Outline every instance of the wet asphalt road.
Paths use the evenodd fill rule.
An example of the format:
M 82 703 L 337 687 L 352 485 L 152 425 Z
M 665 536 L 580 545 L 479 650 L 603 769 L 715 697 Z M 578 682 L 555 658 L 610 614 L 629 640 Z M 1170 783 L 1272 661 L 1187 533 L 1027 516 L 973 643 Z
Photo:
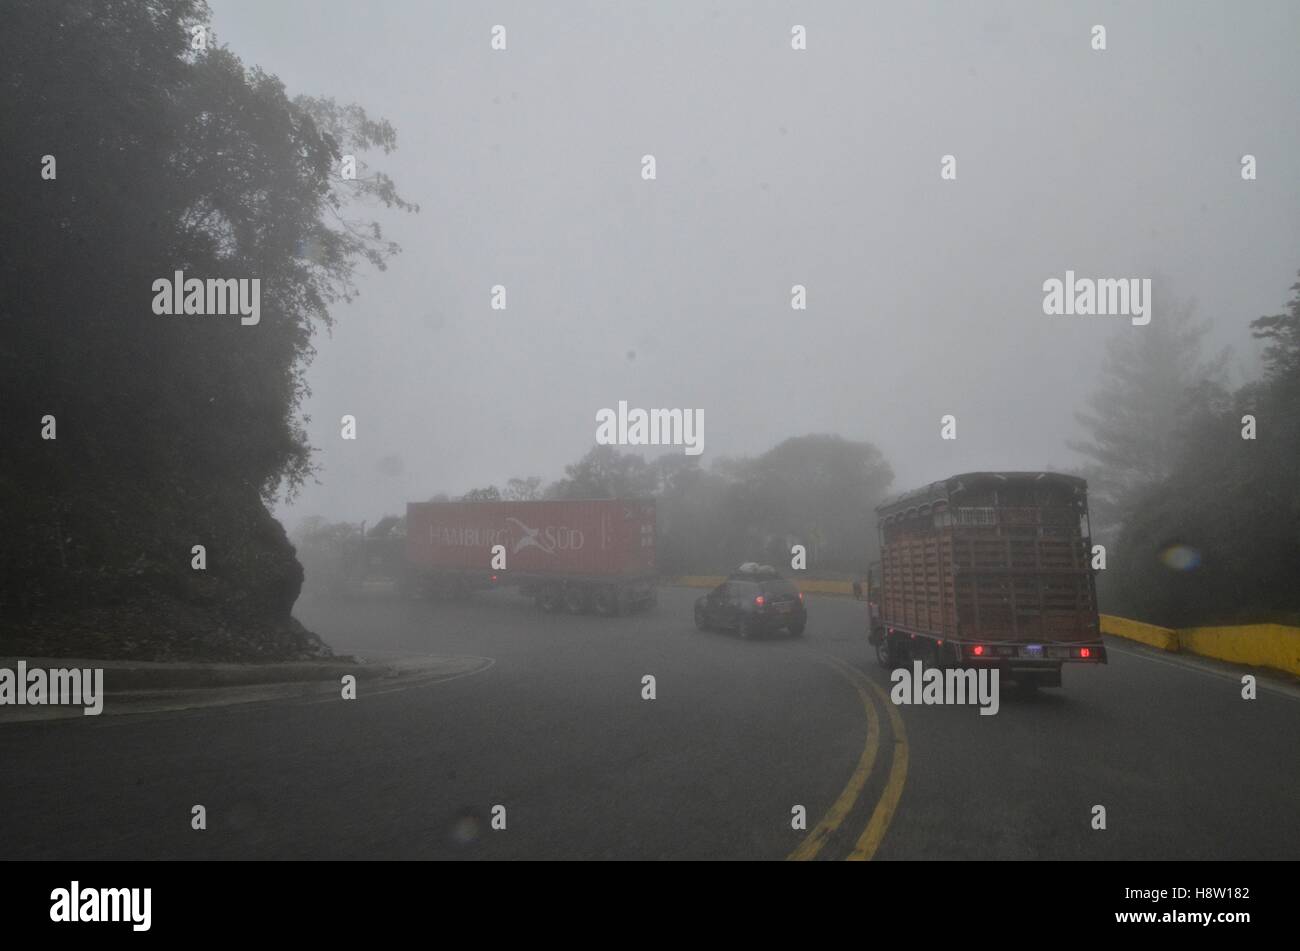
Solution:
M 611 858 L 746 859 L 1087 858 L 1300 858 L 1300 690 L 1263 688 L 1257 701 L 1241 700 L 1239 674 L 1112 639 L 1109 666 L 1067 670 L 1064 688 L 1022 697 L 1004 688 L 997 716 L 981 716 L 971 707 L 888 707 L 889 680 L 862 637 L 863 604 L 842 598 L 810 597 L 806 636 L 745 642 L 730 634 L 695 631 L 690 617 L 695 590 L 666 588 L 655 611 L 627 618 L 545 615 L 509 592 L 481 593 L 465 603 L 398 602 L 385 597 L 302 605 L 298 615 L 338 650 L 366 655 L 453 654 L 491 658 L 491 667 L 458 679 L 372 696 L 362 683 L 359 699 L 273 702 L 169 713 L 0 726 L 0 856 L 7 858 Z M 195 803 L 207 809 L 207 830 L 190 829 Z M 792 810 L 801 805 L 813 834 L 792 828 Z M 1091 828 L 1095 805 L 1106 807 L 1106 830 Z M 504 806 L 505 830 L 490 827 L 497 805 Z M 643 699 L 645 676 L 654 676 L 655 700 Z

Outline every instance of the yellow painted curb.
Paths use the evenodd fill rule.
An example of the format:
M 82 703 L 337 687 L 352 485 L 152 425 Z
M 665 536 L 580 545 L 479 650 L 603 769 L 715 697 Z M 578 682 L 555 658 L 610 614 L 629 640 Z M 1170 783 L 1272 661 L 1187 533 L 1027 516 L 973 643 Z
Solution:
M 1183 651 L 1232 663 L 1268 668 L 1300 676 L 1300 628 L 1276 624 L 1265 624 L 1169 629 L 1110 615 L 1101 615 L 1101 629 L 1103 633 L 1136 641 L 1167 651 Z
M 852 595 L 852 586 L 850 582 L 810 579 L 806 581 L 793 574 L 789 577 L 805 593 Z M 682 576 L 663 579 L 664 583 L 700 588 L 712 588 L 724 582 L 726 578 L 722 576 Z
M 1179 651 L 1179 640 L 1177 631 L 1125 618 L 1104 614 L 1100 616 L 1102 633 L 1136 641 L 1162 650 Z
M 794 580 L 801 590 L 810 593 L 852 595 L 852 586 L 850 582 L 836 581 L 823 581 L 815 580 L 801 581 L 796 578 Z
M 1274 624 L 1214 627 L 1181 629 L 1177 633 L 1181 648 L 1192 653 L 1239 664 L 1271 668 L 1300 676 L 1300 628 Z

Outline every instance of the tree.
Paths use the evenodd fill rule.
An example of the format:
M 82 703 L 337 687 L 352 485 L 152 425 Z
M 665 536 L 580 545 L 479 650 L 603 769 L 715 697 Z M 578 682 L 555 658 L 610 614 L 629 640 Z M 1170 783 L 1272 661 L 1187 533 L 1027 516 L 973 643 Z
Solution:
M 526 478 L 510 478 L 507 482 L 507 486 L 503 495 L 505 499 L 513 501 L 536 501 L 543 497 L 542 478 L 534 475 Z
M 653 468 L 639 455 L 621 453 L 613 446 L 599 445 L 594 447 L 576 463 L 566 466 L 565 476 L 547 489 L 548 496 L 561 499 L 600 499 L 649 497 L 654 490 L 657 481 Z
M 148 600 L 151 631 L 132 631 L 133 651 L 206 650 L 195 624 L 227 629 L 234 611 L 251 640 L 228 649 L 257 655 L 309 651 L 312 641 L 288 616 L 302 579 L 286 535 L 264 507 L 282 489 L 291 494 L 311 472 L 311 453 L 301 415 L 312 334 L 332 321 L 330 306 L 355 297 L 354 272 L 363 263 L 380 268 L 398 248 L 356 210 L 372 204 L 413 212 L 386 177 L 363 166 L 355 181 L 339 175 L 344 152 L 392 151 L 396 136 L 390 124 L 326 99 L 289 98 L 277 77 L 245 66 L 213 39 L 204 52 L 191 49 L 192 29 L 207 26 L 208 8 L 197 0 L 17 0 L 7 5 L 0 40 L 0 141 L 0 287 L 0 427 L 9 451 L 0 457 L 0 579 L 0 621 L 50 629 L 48 649 L 74 648 L 54 637 L 66 625 L 29 623 L 34 612 Z M 158 316 L 152 308 L 155 280 L 187 276 L 260 282 L 260 322 L 250 327 L 229 316 Z M 186 554 L 197 537 L 215 554 L 205 572 L 192 572 Z M 49 413 L 58 419 L 58 440 L 43 441 L 34 423 Z M 57 179 L 45 182 L 33 160 L 48 152 L 57 159 Z M 112 628 L 107 613 L 92 624 Z
M 706 471 L 696 458 L 666 452 L 651 461 L 599 445 L 566 469 L 566 476 L 548 488 L 548 497 L 562 499 L 655 497 L 658 502 L 657 562 L 662 573 L 719 572 L 749 559 L 789 565 L 791 544 L 803 543 L 811 553 L 810 568 L 859 572 L 875 547 L 873 510 L 892 481 L 893 473 L 876 446 L 831 435 L 809 435 L 789 439 L 757 458 L 721 459 Z
M 753 522 L 763 528 L 763 534 L 778 537 L 785 560 L 789 559 L 789 542 L 796 541 L 808 547 L 810 568 L 814 563 L 851 572 L 860 571 L 876 548 L 874 507 L 881 502 L 893 480 L 893 471 L 879 450 L 871 443 L 851 441 L 836 435 L 812 434 L 787 439 L 755 460 L 747 481 Z
M 1256 336 L 1271 341 L 1264 354 L 1264 377 L 1231 394 L 1198 401 L 1180 454 L 1168 475 L 1135 498 L 1112 560 L 1117 611 L 1170 626 L 1271 620 L 1300 623 L 1300 591 L 1295 582 L 1300 563 L 1300 420 L 1296 410 L 1300 369 L 1300 284 L 1296 284 L 1286 313 L 1253 320 Z M 1255 420 L 1255 439 L 1242 438 L 1247 415 Z
M 1300 388 L 1300 281 L 1291 286 L 1292 296 L 1284 313 L 1257 318 L 1251 322 L 1252 334 L 1255 338 L 1270 341 L 1263 355 L 1267 383 L 1281 394 L 1291 393 Z
M 1174 303 L 1148 326 L 1110 339 L 1097 390 L 1088 401 L 1088 410 L 1076 413 L 1077 420 L 1090 433 L 1087 441 L 1069 441 L 1068 446 L 1091 461 L 1082 470 L 1088 482 L 1094 536 L 1104 536 L 1117 529 L 1130 512 L 1136 499 L 1171 475 L 1187 441 L 1188 424 L 1209 404 L 1225 395 L 1223 371 L 1228 355 L 1226 351 L 1207 361 L 1202 357 L 1202 344 L 1209 322 L 1195 322 L 1190 304 Z
M 469 502 L 488 501 L 499 501 L 501 498 L 501 492 L 494 486 L 487 486 L 489 487 L 472 489 L 461 497 L 461 501 Z

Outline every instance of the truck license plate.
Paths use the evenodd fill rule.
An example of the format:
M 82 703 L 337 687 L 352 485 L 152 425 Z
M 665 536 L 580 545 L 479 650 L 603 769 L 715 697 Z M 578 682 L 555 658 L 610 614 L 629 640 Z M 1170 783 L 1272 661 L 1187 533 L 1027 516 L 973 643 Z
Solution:
M 1042 657 L 1044 654 L 1043 645 L 1037 644 L 1029 644 L 1023 646 L 1022 650 L 1025 656 L 1034 657 Z

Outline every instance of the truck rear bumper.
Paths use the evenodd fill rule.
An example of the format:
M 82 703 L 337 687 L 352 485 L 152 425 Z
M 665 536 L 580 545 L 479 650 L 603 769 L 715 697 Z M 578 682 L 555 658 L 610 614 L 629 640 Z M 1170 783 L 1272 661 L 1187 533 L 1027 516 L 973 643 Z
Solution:
M 913 645 L 912 650 L 931 651 L 959 662 L 965 666 L 979 667 L 1022 668 L 1028 670 L 1052 669 L 1068 663 L 1103 664 L 1108 663 L 1106 647 L 1100 639 L 1071 641 L 987 640 L 981 641 L 942 637 L 933 633 L 910 632 L 902 628 L 876 624 L 869 630 L 868 643 L 877 644 L 888 635 L 901 639 L 903 645 Z
M 1059 667 L 1063 664 L 1103 664 L 1108 663 L 1104 644 L 1096 643 L 1067 645 L 998 645 L 994 646 L 963 644 L 959 647 L 963 662 L 976 666 L 981 665 L 1019 667 L 1030 669 Z M 986 653 L 974 653 L 979 647 L 984 647 Z

